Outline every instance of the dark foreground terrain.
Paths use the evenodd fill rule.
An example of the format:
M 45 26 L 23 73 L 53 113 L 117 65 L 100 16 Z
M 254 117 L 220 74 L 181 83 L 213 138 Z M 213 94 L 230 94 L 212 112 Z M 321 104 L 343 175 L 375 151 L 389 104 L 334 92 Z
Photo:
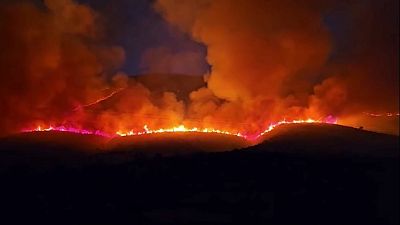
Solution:
M 253 225 L 259 224 L 296 225 L 399 224 L 399 146 L 398 137 L 373 133 L 339 126 L 298 125 L 282 127 L 270 133 L 261 144 L 244 149 L 217 153 L 204 152 L 180 155 L 142 154 L 129 155 L 126 151 L 90 154 L 86 151 L 79 151 L 79 146 L 69 147 L 54 145 L 30 145 L 29 141 L 17 143 L 3 140 L 0 144 L 2 164 L 0 171 L 0 224 L 55 224 L 84 225 L 117 225 L 121 224 L 146 225 L 155 224 L 222 225 L 226 224 Z M 165 146 L 171 149 L 169 142 L 165 140 Z M 129 160 L 114 160 L 126 156 Z M 57 162 L 48 164 L 53 159 Z

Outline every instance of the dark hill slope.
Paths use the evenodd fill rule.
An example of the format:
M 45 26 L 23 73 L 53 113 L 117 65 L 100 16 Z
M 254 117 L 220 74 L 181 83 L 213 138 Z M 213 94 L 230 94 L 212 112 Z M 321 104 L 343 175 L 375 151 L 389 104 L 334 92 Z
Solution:
M 110 138 L 92 135 L 84 135 L 66 132 L 50 131 L 45 132 L 37 132 L 23 133 L 0 139 L 0 170 L 17 166 L 42 167 L 46 168 L 60 165 L 67 166 L 71 165 L 75 166 L 79 165 L 82 166 L 96 162 L 111 163 L 119 163 L 127 161 L 139 156 L 144 156 L 148 157 L 156 155 L 174 155 L 191 154 L 201 152 L 215 152 L 228 151 L 243 148 L 250 145 L 247 141 L 242 138 L 230 135 L 210 133 L 199 133 L 195 132 L 185 133 L 162 133 L 137 136 L 118 137 Z
M 378 133 L 363 130 L 339 125 L 323 124 L 286 124 L 278 127 L 262 137 L 264 141 L 260 144 L 251 148 L 252 150 L 271 151 L 276 151 L 288 153 L 315 154 L 331 156 L 340 154 L 351 155 L 355 154 L 360 155 L 389 156 L 399 156 L 399 140 L 397 136 Z
M 5 170 L 16 167 L 31 167 L 37 169 L 51 167 L 58 165 L 73 166 L 79 164 L 87 159 L 89 156 L 94 154 L 104 148 L 108 140 L 107 138 L 93 135 L 83 135 L 65 132 L 51 131 L 46 132 L 30 132 L 13 135 L 0 139 L 0 170 Z
M 70 225 L 91 224 L 101 225 L 130 224 L 143 225 L 158 224 L 181 225 L 187 224 L 194 225 L 260 224 L 285 225 L 293 224 L 302 225 L 318 224 L 331 225 L 356 224 L 399 224 L 399 159 L 391 154 L 369 154 L 373 152 L 397 151 L 399 142 L 394 142 L 396 137 L 377 134 L 335 126 L 322 127 L 318 126 L 283 127 L 275 133 L 271 133 L 267 142 L 246 149 L 227 152 L 180 155 L 165 157 L 161 155 L 149 157 L 145 155 L 117 164 L 110 164 L 100 160 L 78 167 L 58 166 L 48 170 L 34 171 L 25 167 L 15 167 L 10 170 L 0 172 L 0 207 L 4 224 L 66 224 Z M 333 150 L 347 143 L 346 152 L 357 152 L 357 154 L 332 154 L 328 151 L 320 149 L 330 140 L 337 144 L 330 146 Z M 321 131 L 313 134 L 311 144 L 306 137 L 317 130 Z M 369 144 L 374 137 L 377 144 Z M 301 134 L 306 136 L 299 139 L 295 139 Z M 102 160 L 108 155 L 103 153 Z M 330 129 L 339 131 L 340 135 Z M 340 143 L 341 138 L 347 140 Z

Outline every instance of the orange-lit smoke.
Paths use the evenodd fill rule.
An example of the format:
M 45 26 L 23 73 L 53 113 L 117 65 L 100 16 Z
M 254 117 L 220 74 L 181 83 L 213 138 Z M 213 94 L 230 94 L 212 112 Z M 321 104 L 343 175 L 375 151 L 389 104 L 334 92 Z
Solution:
M 330 59 L 335 46 L 330 33 L 323 20 L 323 14 L 328 12 L 335 4 L 311 0 L 302 2 L 291 0 L 214 0 L 157 0 L 154 7 L 169 22 L 207 46 L 207 60 L 211 67 L 211 73 L 204 76 L 206 82 L 204 86 L 193 91 L 185 97 L 173 90 L 155 91 L 137 79 L 133 79 L 121 72 L 114 73 L 124 61 L 124 50 L 117 46 L 104 46 L 102 28 L 98 21 L 101 16 L 88 7 L 70 0 L 44 0 L 45 7 L 41 8 L 33 4 L 20 2 L 6 3 L 0 6 L 0 103 L 0 135 L 23 130 L 53 130 L 110 135 L 120 135 L 170 131 L 209 131 L 255 137 L 271 129 L 275 126 L 290 121 L 310 121 L 323 122 L 337 116 L 339 123 L 351 124 L 352 118 L 366 111 L 380 112 L 398 111 L 398 66 L 391 57 L 396 57 L 395 52 L 378 52 L 393 47 L 389 42 L 367 50 L 368 43 L 381 43 L 381 37 L 377 34 L 365 38 L 367 27 L 357 27 L 364 12 L 356 12 L 353 26 L 357 28 L 352 35 L 357 41 L 361 37 L 365 39 L 364 45 L 340 56 L 344 61 Z M 200 54 L 185 54 L 163 58 L 158 55 L 172 55 L 167 51 L 154 49 L 146 52 L 142 62 L 149 72 L 160 72 L 170 64 L 189 58 L 183 62 L 189 68 L 195 68 Z
M 101 29 L 97 26 L 97 14 L 86 6 L 80 5 L 70 0 L 44 0 L 46 8 L 40 8 L 32 3 L 22 2 L 15 2 L 5 3 L 0 6 L 0 32 L 1 36 L 0 47 L 0 99 L 1 105 L 0 118 L 0 134 L 14 131 L 28 124 L 44 120 L 61 122 L 71 117 L 77 117 L 71 112 L 74 108 L 91 103 L 105 94 L 103 90 L 110 86 L 103 77 L 106 76 L 106 71 L 120 65 L 124 58 L 124 53 L 121 48 L 112 46 L 103 46 L 98 43 Z
M 399 103 L 398 54 L 398 3 L 392 0 L 378 1 L 369 1 L 361 6 L 356 1 L 336 2 L 331 1 L 259 0 L 157 0 L 155 7 L 167 21 L 188 33 L 197 41 L 205 44 L 208 49 L 208 61 L 212 68 L 211 74 L 207 75 L 207 87 L 191 94 L 192 100 L 188 110 L 204 120 L 210 121 L 222 119 L 247 124 L 247 129 L 253 130 L 266 125 L 264 121 L 278 121 L 284 118 L 318 118 L 334 115 L 339 117 L 362 116 L 362 111 L 398 111 Z M 351 20 L 345 23 L 348 49 L 340 49 L 342 43 L 334 42 L 330 31 L 323 17 L 343 8 L 350 10 Z M 392 124 L 390 129 L 398 130 L 398 124 Z
M 1 104 L 0 121 L 0 135 L 40 126 L 49 128 L 50 125 L 56 127 L 74 127 L 71 131 L 88 130 L 93 130 L 112 133 L 118 130 L 142 128 L 145 123 L 155 127 L 162 127 L 181 124 L 184 108 L 183 103 L 177 100 L 174 93 L 166 92 L 159 96 L 153 96 L 151 92 L 141 84 L 132 80 L 122 73 L 112 73 L 124 62 L 124 50 L 117 46 L 109 46 L 103 45 L 103 29 L 99 23 L 99 15 L 87 6 L 75 2 L 71 0 L 44 0 L 45 9 L 28 2 L 9 2 L 0 6 L 0 31 L 1 37 L 0 50 L 0 100 Z

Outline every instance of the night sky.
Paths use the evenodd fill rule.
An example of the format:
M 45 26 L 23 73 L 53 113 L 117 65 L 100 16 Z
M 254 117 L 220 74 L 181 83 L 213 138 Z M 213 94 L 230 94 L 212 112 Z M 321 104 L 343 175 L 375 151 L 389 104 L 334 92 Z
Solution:
M 164 20 L 159 13 L 155 11 L 153 5 L 155 0 L 121 0 L 117 1 L 105 0 L 78 0 L 78 2 L 89 5 L 101 14 L 110 43 L 121 45 L 126 51 L 127 59 L 123 68 L 123 71 L 130 75 L 145 73 L 147 70 L 140 65 L 141 58 L 144 52 L 150 48 L 164 47 L 169 49 L 172 53 L 176 53 L 188 51 L 193 51 L 203 55 L 202 65 L 201 69 L 193 70 L 182 68 L 173 68 L 173 70 L 167 72 L 195 75 L 201 75 L 209 71 L 209 66 L 206 61 L 207 49 L 203 44 L 193 41 L 189 35 L 182 32 Z M 361 9 L 371 6 L 377 9 L 375 13 L 367 16 L 370 18 L 364 18 L 366 23 L 375 17 L 383 17 L 389 15 L 384 20 L 382 26 L 387 26 L 392 28 L 393 34 L 387 36 L 395 38 L 387 41 L 394 43 L 398 37 L 398 29 L 394 29 L 399 25 L 398 15 L 393 17 L 393 1 L 365 0 L 358 0 L 355 4 L 345 1 L 338 1 L 337 5 L 323 15 L 324 21 L 330 32 L 334 46 L 331 56 L 332 60 L 344 54 L 356 44 L 361 44 L 356 40 L 351 40 L 352 29 L 357 29 L 352 25 L 362 22 L 353 15 L 355 7 Z M 378 22 L 379 18 L 375 18 Z
M 137 0 L 133 1 L 125 0 L 120 1 L 100 0 L 79 0 L 79 2 L 89 5 L 101 14 L 110 43 L 121 45 L 125 50 L 127 59 L 122 70 L 131 75 L 146 73 L 146 67 L 141 65 L 141 58 L 145 51 L 151 48 L 167 48 L 173 54 L 189 51 L 197 52 L 203 55 L 202 66 L 195 70 L 189 70 L 194 67 L 187 68 L 180 66 L 172 67 L 170 71 L 163 71 L 165 72 L 194 75 L 201 75 L 207 72 L 209 68 L 206 61 L 206 47 L 203 45 L 194 41 L 187 35 L 170 25 L 152 8 L 153 0 Z
M 194 66 L 188 65 L 189 66 L 177 65 L 182 63 L 173 61 L 171 67 L 161 72 L 194 75 L 202 75 L 211 71 L 206 59 L 207 53 L 206 46 L 193 40 L 188 34 L 182 32 L 174 26 L 164 20 L 160 14 L 153 8 L 154 0 L 120 0 L 116 1 L 108 0 L 77 0 L 77 2 L 88 5 L 99 13 L 107 41 L 112 44 L 121 46 L 125 49 L 126 59 L 125 63 L 121 69 L 129 75 L 136 75 L 150 72 L 142 62 L 143 54 L 148 50 L 154 48 L 166 48 L 169 54 L 177 54 L 185 52 L 194 52 L 202 56 Z M 331 60 L 336 60 L 342 58 L 357 45 L 362 44 L 356 39 L 352 40 L 352 32 L 360 22 L 368 25 L 369 20 L 375 20 L 381 23 L 387 33 L 386 27 L 390 27 L 393 33 L 388 35 L 389 39 L 387 41 L 393 44 L 398 42 L 398 30 L 399 20 L 398 15 L 392 13 L 398 5 L 398 1 L 360 0 L 356 1 L 337 1 L 331 9 L 323 15 L 325 25 L 329 29 L 334 47 L 331 53 Z M 366 17 L 368 18 L 357 18 L 354 12 L 359 11 L 371 7 L 377 10 Z M 32 0 L 39 5 L 43 6 L 42 0 Z M 11 0 L 1 0 L 1 1 L 8 2 Z M 385 17 L 382 22 L 381 17 Z

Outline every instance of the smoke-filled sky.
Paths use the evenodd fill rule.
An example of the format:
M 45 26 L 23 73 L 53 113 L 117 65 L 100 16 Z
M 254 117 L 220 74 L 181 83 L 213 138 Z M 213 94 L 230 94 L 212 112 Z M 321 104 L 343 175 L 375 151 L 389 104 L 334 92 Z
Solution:
M 147 124 L 157 127 L 185 124 L 190 126 L 211 127 L 252 132 L 262 130 L 273 121 L 285 119 L 338 117 L 341 123 L 354 126 L 367 125 L 372 129 L 398 134 L 398 120 L 382 121 L 366 116 L 364 112 L 375 113 L 399 112 L 399 68 L 398 64 L 399 44 L 399 4 L 397 0 L 349 0 L 345 1 L 289 0 L 134 0 L 75 0 L 0 0 L 0 88 L 1 115 L 0 127 L 7 132 L 17 130 L 27 125 L 47 123 L 70 124 L 109 131 L 135 129 Z M 151 73 L 164 74 L 182 74 L 203 76 L 206 82 L 203 87 L 194 89 L 185 99 L 179 96 L 179 90 L 171 90 L 160 93 L 140 82 L 128 77 Z M 177 77 L 171 76 L 173 82 Z
M 133 1 L 125 0 L 120 1 L 100 0 L 95 1 L 91 0 L 81 0 L 80 2 L 87 4 L 100 12 L 104 17 L 104 23 L 108 38 L 111 43 L 117 43 L 125 48 L 128 59 L 124 65 L 123 70 L 130 74 L 141 74 L 154 71 L 164 73 L 173 73 L 195 75 L 202 75 L 208 71 L 208 65 L 205 59 L 206 53 L 206 48 L 203 44 L 193 41 L 188 34 L 180 32 L 173 26 L 169 25 L 153 7 L 154 1 L 148 0 L 137 0 Z

